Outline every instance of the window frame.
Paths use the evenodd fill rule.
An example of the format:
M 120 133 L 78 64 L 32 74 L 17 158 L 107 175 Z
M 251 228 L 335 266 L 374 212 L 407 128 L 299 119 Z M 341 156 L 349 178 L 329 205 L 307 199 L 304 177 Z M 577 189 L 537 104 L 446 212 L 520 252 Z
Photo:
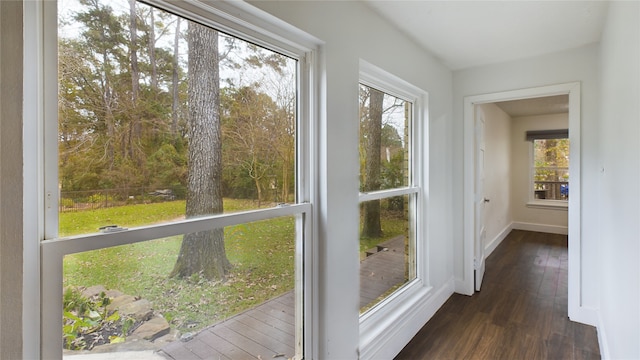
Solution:
M 360 340 L 361 358 L 367 353 L 376 353 L 377 349 L 397 329 L 401 328 L 404 318 L 411 308 L 432 295 L 428 267 L 428 224 L 426 224 L 428 204 L 429 184 L 429 163 L 428 144 L 429 134 L 428 93 L 404 80 L 366 61 L 361 59 L 358 86 L 365 85 L 412 103 L 412 116 L 409 137 L 409 186 L 359 194 L 359 202 L 374 200 L 403 195 L 415 196 L 415 201 L 410 201 L 411 206 L 409 218 L 414 239 L 415 267 L 415 277 L 372 308 L 360 315 Z
M 536 172 L 535 161 L 535 140 L 539 139 L 534 139 L 529 142 L 529 166 L 528 189 L 528 200 L 526 204 L 527 208 L 549 209 L 568 210 L 569 204 L 569 200 L 547 199 L 541 199 L 535 198 L 535 176 Z M 560 137 L 556 138 L 548 138 L 551 139 L 565 139 L 569 140 L 569 137 Z M 572 147 L 570 143 L 568 147 Z M 566 170 L 569 170 L 568 166 Z
M 164 0 L 142 0 L 142 2 L 198 22 L 272 50 L 297 60 L 297 74 L 296 85 L 298 96 L 297 106 L 296 175 L 296 203 L 277 207 L 236 213 L 227 213 L 154 225 L 142 226 L 115 233 L 98 233 L 58 238 L 58 213 L 57 82 L 57 1 L 33 2 L 25 6 L 25 24 L 32 24 L 35 30 L 25 34 L 25 62 L 37 69 L 33 77 L 25 78 L 25 94 L 34 94 L 36 106 L 24 123 L 36 128 L 35 135 L 25 140 L 25 146 L 33 145 L 35 161 L 32 169 L 36 174 L 32 180 L 25 180 L 25 187 L 38 189 L 37 203 L 25 204 L 25 214 L 31 209 L 38 215 L 32 224 L 36 229 L 30 238 L 37 232 L 37 245 L 32 254 L 25 255 L 25 262 L 38 264 L 33 286 L 25 286 L 25 292 L 38 293 L 40 312 L 25 314 L 23 323 L 29 323 L 36 334 L 35 357 L 63 356 L 60 341 L 62 313 L 62 262 L 65 255 L 80 252 L 152 240 L 162 237 L 286 216 L 297 216 L 296 267 L 296 282 L 302 282 L 301 291 L 295 291 L 304 301 L 296 307 L 302 333 L 296 345 L 302 352 L 303 358 L 314 358 L 318 347 L 313 340 L 317 331 L 317 293 L 312 290 L 317 287 L 317 250 L 313 206 L 316 195 L 314 174 L 317 167 L 317 129 L 319 86 L 319 71 L 321 44 L 317 39 L 243 2 L 206 2 L 195 0 L 186 0 L 178 3 Z

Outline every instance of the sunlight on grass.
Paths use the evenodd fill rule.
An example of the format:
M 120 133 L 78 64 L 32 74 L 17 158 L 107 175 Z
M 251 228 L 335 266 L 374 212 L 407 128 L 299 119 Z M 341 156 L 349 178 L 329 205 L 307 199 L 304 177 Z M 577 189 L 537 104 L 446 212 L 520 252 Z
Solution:
M 59 231 L 61 237 L 81 234 L 85 234 L 98 232 L 101 226 L 116 225 L 123 227 L 134 227 L 176 220 L 184 217 L 185 213 L 186 204 L 184 200 L 172 201 L 144 204 L 131 205 L 72 212 L 60 212 Z M 241 211 L 256 208 L 255 202 L 251 200 L 224 199 L 224 209 L 225 213 Z
M 407 234 L 407 223 L 403 219 L 404 213 L 385 210 L 383 210 L 381 218 L 381 224 L 383 235 L 375 238 L 362 236 L 360 238 L 359 252 L 362 253 L 370 249 L 383 242 L 393 238 L 399 235 Z M 360 229 L 362 229 L 362 220 L 361 218 Z
M 66 236 L 98 232 L 99 227 L 109 225 L 118 225 L 124 227 L 131 227 L 173 220 L 185 214 L 185 200 L 147 204 L 131 205 L 99 209 L 74 212 L 64 212 L 60 213 L 59 227 L 60 236 Z

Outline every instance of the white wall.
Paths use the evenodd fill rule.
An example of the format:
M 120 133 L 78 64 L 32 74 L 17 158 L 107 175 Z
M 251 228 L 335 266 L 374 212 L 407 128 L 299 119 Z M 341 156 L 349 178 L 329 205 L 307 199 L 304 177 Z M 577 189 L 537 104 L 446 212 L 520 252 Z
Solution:
M 585 192 L 595 191 L 599 184 L 598 160 L 599 104 L 599 47 L 595 44 L 562 52 L 510 62 L 457 71 L 453 75 L 454 83 L 453 134 L 454 194 L 453 217 L 454 224 L 463 224 L 463 133 L 463 100 L 465 96 L 485 94 L 579 81 L 581 82 L 582 110 L 581 114 L 582 188 Z M 582 305 L 588 308 L 597 308 L 599 283 L 598 232 L 599 200 L 597 196 L 583 196 L 581 204 L 582 210 L 581 227 L 582 295 Z M 456 280 L 464 281 L 464 267 L 462 255 L 464 250 L 463 226 L 454 226 L 454 269 Z
M 548 227 L 559 232 L 567 233 L 568 219 L 567 209 L 555 209 L 527 207 L 527 203 L 530 199 L 531 153 L 531 142 L 525 140 L 526 131 L 533 130 L 558 129 L 568 129 L 568 114 L 561 114 L 520 117 L 513 117 L 512 136 L 512 199 L 513 221 L 519 223 L 541 225 L 540 228 Z
M 493 103 L 477 105 L 477 110 L 485 119 L 485 183 L 484 188 L 485 198 L 490 200 L 485 206 L 485 219 L 486 239 L 483 245 L 491 251 L 502 239 L 512 222 L 511 198 L 512 177 L 511 146 L 511 117 Z
M 453 279 L 451 203 L 451 113 L 452 75 L 449 70 L 360 2 L 292 1 L 253 1 L 254 5 L 311 34 L 325 43 L 324 51 L 327 101 L 326 106 L 326 121 L 320 124 L 321 143 L 320 162 L 321 180 L 319 210 L 321 215 L 319 240 L 320 252 L 320 319 L 318 339 L 320 358 L 335 359 L 354 359 L 366 349 L 358 349 L 359 337 L 358 280 L 359 269 L 358 256 L 358 88 L 359 60 L 362 59 L 413 84 L 429 93 L 429 152 L 430 212 L 421 220 L 428 225 L 430 282 L 435 291 L 445 288 Z M 405 333 L 418 330 L 424 324 L 411 318 L 401 329 L 407 342 L 411 337 Z
M 600 218 L 599 245 L 600 266 L 596 269 L 601 273 L 600 298 L 600 317 L 599 336 L 605 352 L 603 358 L 622 359 L 640 359 L 640 229 L 639 190 L 640 182 L 639 143 L 640 127 L 640 2 L 611 2 L 601 45 L 601 107 L 599 132 L 600 154 L 598 169 L 604 170 L 599 175 Z

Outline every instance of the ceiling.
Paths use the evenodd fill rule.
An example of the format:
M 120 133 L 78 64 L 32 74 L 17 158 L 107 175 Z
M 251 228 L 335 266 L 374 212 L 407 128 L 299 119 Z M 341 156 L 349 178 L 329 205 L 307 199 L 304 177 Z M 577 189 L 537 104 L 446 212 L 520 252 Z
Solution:
M 526 116 L 541 115 L 568 113 L 568 95 L 559 95 L 555 96 L 552 96 L 510 101 L 498 102 L 494 103 L 506 113 L 513 118 Z
M 607 1 L 520 1 L 516 0 L 504 1 L 489 1 L 373 0 L 362 0 L 382 16 L 392 22 L 395 26 L 433 54 L 452 70 L 457 70 L 546 54 L 582 46 L 600 41 L 608 5 Z

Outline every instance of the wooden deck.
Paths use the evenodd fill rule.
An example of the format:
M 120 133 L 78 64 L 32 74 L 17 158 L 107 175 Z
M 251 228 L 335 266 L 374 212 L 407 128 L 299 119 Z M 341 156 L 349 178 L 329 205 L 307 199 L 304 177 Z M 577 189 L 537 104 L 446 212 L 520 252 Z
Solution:
M 178 341 L 171 343 L 157 352 L 169 359 L 184 360 L 217 359 L 224 360 L 265 359 L 291 359 L 295 352 L 295 336 L 294 293 L 291 291 L 258 306 L 207 328 L 195 335 L 191 340 L 184 342 Z M 361 261 L 360 272 L 361 291 L 360 308 L 366 306 L 396 285 L 405 281 L 404 237 L 397 237 L 379 245 L 378 251 Z
M 378 245 L 379 251 L 362 260 L 360 266 L 360 309 L 373 303 L 382 295 L 392 288 L 400 284 L 404 283 L 406 279 L 405 275 L 406 271 L 404 247 L 405 247 L 404 236 L 399 236 Z
M 294 356 L 295 331 L 294 294 L 292 290 L 287 293 L 203 330 L 197 334 L 189 341 L 184 342 L 178 341 L 169 344 L 158 352 L 169 359 L 182 360 L 213 359 L 270 359 L 277 358 L 288 359 Z

